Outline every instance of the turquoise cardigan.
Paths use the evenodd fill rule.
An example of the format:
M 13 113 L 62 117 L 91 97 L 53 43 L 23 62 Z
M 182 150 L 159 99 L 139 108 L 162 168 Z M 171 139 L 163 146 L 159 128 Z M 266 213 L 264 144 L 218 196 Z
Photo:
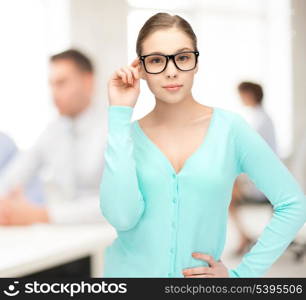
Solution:
M 234 269 L 229 269 L 229 277 L 261 277 L 286 249 L 306 220 L 306 198 L 298 183 L 262 137 L 237 113 L 214 106 L 213 113 L 206 136 L 195 152 L 189 157 L 180 171 L 176 173 L 168 158 L 161 151 L 148 137 L 141 128 L 137 120 L 131 122 L 133 107 L 113 105 L 108 107 L 108 133 L 107 146 L 104 153 L 105 165 L 100 187 L 100 206 L 102 214 L 116 230 L 118 235 L 111 245 L 106 248 L 103 277 L 184 277 L 182 269 L 199 266 L 208 266 L 207 262 L 193 258 L 191 252 L 200 252 L 212 255 L 216 261 L 220 259 L 225 245 L 229 205 L 231 200 L 234 181 L 239 174 L 246 173 L 255 184 L 267 197 L 273 206 L 273 216 L 262 232 L 256 244 L 243 257 L 239 265 Z

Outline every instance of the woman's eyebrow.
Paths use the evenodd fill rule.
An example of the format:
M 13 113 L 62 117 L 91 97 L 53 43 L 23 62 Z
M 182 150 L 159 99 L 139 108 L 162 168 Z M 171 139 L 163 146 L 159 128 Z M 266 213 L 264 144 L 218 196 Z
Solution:
M 186 47 L 182 48 L 181 48 L 175 51 L 174 53 L 178 53 L 185 50 L 194 51 L 190 48 Z M 165 53 L 160 52 L 156 51 L 154 52 L 152 52 L 147 55 L 160 55 L 158 54 L 162 55 L 165 55 Z
M 186 47 L 179 49 L 175 52 L 177 53 L 185 50 L 193 51 L 193 49 Z

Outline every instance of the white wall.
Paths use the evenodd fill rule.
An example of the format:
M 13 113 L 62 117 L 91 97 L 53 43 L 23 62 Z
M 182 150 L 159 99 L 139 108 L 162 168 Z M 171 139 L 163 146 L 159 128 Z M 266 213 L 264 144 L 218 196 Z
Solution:
M 306 135 L 305 131 L 306 123 L 306 83 L 305 85 L 306 72 L 306 2 L 302 0 L 291 0 L 292 16 L 291 17 L 293 35 L 292 36 L 292 74 L 293 90 L 294 132 L 294 154 L 291 158 L 291 166 L 293 173 L 303 188 L 306 194 Z
M 112 72 L 121 66 L 127 64 L 127 5 L 125 1 L 121 0 L 93 0 L 89 1 L 79 0 L 70 0 L 70 32 L 71 46 L 76 47 L 88 53 L 93 60 L 98 71 L 96 84 L 97 90 L 96 100 L 105 108 L 107 105 L 107 81 Z
M 0 38 L 1 42 L 0 53 L 0 64 L 1 68 L 0 75 L 0 130 L 5 132 L 14 138 L 18 145 L 22 148 L 27 148 L 31 146 L 51 118 L 55 113 L 49 96 L 49 92 L 47 80 L 48 72 L 48 56 L 50 52 L 66 47 L 69 41 L 67 29 L 67 25 L 65 22 L 68 2 L 64 0 L 46 0 L 42 1 L 38 0 L 25 1 L 15 0 L 2 0 L 0 3 Z
M 293 97 L 294 125 L 294 144 L 295 148 L 298 148 L 302 137 L 306 138 L 305 130 L 306 124 L 306 1 L 302 0 L 291 0 L 292 16 L 291 20 L 292 24 L 292 29 L 293 33 L 292 38 L 292 65 Z

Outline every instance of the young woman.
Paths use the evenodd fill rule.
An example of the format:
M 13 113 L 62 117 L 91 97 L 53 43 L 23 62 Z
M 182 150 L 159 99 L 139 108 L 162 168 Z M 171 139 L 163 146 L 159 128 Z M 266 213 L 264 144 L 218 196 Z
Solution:
M 165 13 L 158 13 L 147 20 L 140 31 L 137 41 L 137 57 L 132 64 L 116 71 L 109 80 L 108 140 L 104 155 L 105 167 L 101 183 L 100 202 L 102 214 L 117 229 L 118 237 L 105 251 L 104 277 L 261 277 L 287 247 L 306 220 L 306 199 L 301 189 L 293 177 L 267 144 L 238 114 L 218 107 L 211 107 L 198 103 L 192 95 L 193 80 L 198 68 L 198 58 L 197 39 L 189 23 L 177 15 L 173 16 Z M 256 243 L 235 269 L 228 269 L 223 263 L 221 257 L 225 243 L 228 213 L 235 178 L 244 171 L 266 195 L 274 206 L 274 215 Z M 140 92 L 140 78 L 146 81 L 156 100 L 155 108 L 142 119 L 131 122 L 132 113 Z

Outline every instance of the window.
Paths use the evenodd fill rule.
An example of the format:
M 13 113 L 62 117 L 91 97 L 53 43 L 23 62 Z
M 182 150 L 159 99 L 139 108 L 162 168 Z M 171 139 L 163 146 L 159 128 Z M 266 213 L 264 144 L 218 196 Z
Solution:
M 55 113 L 49 94 L 48 79 L 48 59 L 49 55 L 56 51 L 60 51 L 67 47 L 69 42 L 67 17 L 68 9 L 68 1 L 64 0 L 34 0 L 28 1 L 6 0 L 0 2 L 0 35 L 1 39 L 0 62 L 1 67 L 0 78 L 1 83 L 0 96 L 0 130 L 8 134 L 15 139 L 20 148 L 25 149 L 31 146 L 49 121 Z

